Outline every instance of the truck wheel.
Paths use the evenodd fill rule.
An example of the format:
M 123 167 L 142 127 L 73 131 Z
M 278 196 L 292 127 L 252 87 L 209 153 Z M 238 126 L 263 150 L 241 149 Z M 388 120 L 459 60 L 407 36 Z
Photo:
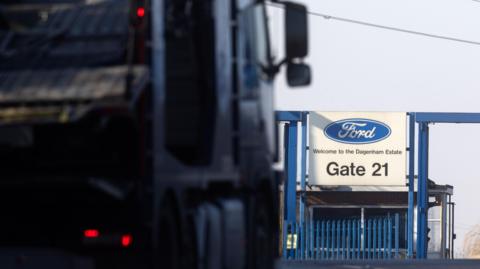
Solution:
M 273 250 L 274 240 L 273 236 L 272 217 L 272 210 L 269 206 L 269 204 L 263 195 L 256 198 L 254 218 L 255 222 L 255 227 L 253 228 L 254 234 L 253 250 L 254 264 L 254 268 L 261 269 L 273 269 L 274 261 Z
M 184 260 L 184 267 L 190 269 L 194 269 L 198 268 L 198 249 L 197 251 L 198 243 L 198 238 L 196 230 L 195 223 L 194 219 L 189 219 L 187 222 L 186 232 L 186 236 L 184 237 L 185 243 L 185 247 L 184 256 L 186 257 L 182 257 L 182 260 Z
M 180 226 L 180 222 L 176 213 L 175 208 L 173 202 L 169 202 L 169 198 L 163 205 L 161 209 L 159 221 L 159 232 L 158 253 L 156 261 L 156 268 L 173 269 L 180 269 L 181 267 L 180 251 L 181 241 Z
M 198 207 L 196 217 L 197 239 L 198 244 L 197 251 L 198 255 L 197 257 L 199 268 L 211 268 L 245 269 L 246 254 L 245 249 L 245 214 L 243 201 L 239 199 L 221 199 L 214 203 L 205 203 Z

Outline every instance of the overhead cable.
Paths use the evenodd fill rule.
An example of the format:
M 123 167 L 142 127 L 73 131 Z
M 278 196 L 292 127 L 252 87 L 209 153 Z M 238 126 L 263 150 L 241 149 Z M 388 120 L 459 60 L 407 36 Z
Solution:
M 315 16 L 322 17 L 327 20 L 335 20 L 350 23 L 371 27 L 387 30 L 405 33 L 422 36 L 432 38 L 445 40 L 463 43 L 480 46 L 480 42 L 452 37 L 440 35 L 433 34 L 417 31 L 388 26 L 377 24 L 356 20 L 329 15 L 316 12 L 308 11 L 308 14 Z M 269 3 L 267 5 L 278 8 L 283 8 L 283 6 L 275 4 Z

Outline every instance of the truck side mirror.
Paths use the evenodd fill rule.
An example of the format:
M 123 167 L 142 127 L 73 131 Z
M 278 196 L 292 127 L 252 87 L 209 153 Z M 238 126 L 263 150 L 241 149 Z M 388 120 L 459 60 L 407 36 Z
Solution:
M 289 86 L 291 87 L 306 86 L 310 84 L 311 82 L 311 71 L 309 66 L 305 64 L 301 63 L 288 63 L 287 66 L 287 81 Z
M 306 57 L 308 53 L 308 33 L 307 14 L 307 10 L 305 6 L 298 4 L 289 2 L 282 2 L 285 7 L 285 32 L 286 56 L 287 60 Z

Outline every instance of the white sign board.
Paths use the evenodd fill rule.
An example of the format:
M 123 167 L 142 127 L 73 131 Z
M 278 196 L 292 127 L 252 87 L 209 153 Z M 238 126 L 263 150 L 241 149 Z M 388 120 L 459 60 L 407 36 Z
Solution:
M 343 185 L 354 186 L 358 185 L 381 186 L 405 186 L 406 180 L 406 113 L 400 112 L 311 112 L 309 118 L 309 183 L 313 185 L 323 185 L 338 186 Z

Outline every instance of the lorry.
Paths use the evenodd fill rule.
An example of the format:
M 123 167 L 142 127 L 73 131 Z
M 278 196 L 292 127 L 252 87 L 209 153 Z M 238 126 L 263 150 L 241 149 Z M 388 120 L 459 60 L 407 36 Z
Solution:
M 290 86 L 302 86 L 310 83 L 310 69 L 303 61 L 307 54 L 307 19 L 305 6 L 289 2 L 276 2 L 285 12 L 285 58 L 276 63 L 271 54 L 265 1 L 249 0 L 4 0 L 0 5 L 0 195 L 1 205 L 0 268 L 272 268 L 277 249 L 277 184 L 281 176 L 272 171 L 277 149 L 273 105 L 273 79 L 284 65 Z

